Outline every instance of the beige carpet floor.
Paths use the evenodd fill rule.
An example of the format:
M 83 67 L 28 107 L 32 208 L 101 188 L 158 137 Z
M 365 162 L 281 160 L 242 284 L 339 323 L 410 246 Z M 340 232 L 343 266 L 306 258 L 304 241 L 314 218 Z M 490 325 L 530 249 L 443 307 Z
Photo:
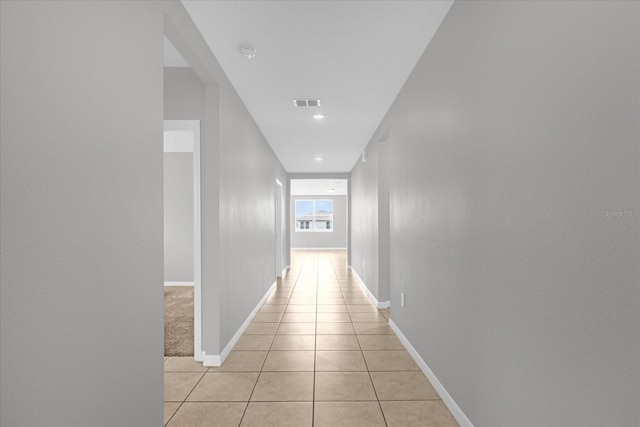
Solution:
M 193 356 L 194 342 L 194 298 L 193 287 L 189 286 L 164 286 L 164 293 L 165 302 L 164 313 L 164 342 L 165 356 Z

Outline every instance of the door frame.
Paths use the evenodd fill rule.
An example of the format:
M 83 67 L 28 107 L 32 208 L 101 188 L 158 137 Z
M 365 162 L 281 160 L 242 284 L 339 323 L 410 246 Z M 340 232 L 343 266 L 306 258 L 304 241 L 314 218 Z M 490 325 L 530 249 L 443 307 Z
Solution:
M 202 263 L 201 238 L 202 234 L 201 213 L 201 155 L 200 120 L 164 120 L 164 131 L 173 131 L 188 130 L 192 131 L 194 136 L 193 151 L 193 235 L 194 279 L 194 360 L 202 362 Z
M 282 183 L 276 178 L 275 197 L 275 255 L 276 279 L 283 276 L 282 270 L 283 259 L 282 242 L 283 242 L 282 235 L 282 202 L 283 198 L 282 191 Z

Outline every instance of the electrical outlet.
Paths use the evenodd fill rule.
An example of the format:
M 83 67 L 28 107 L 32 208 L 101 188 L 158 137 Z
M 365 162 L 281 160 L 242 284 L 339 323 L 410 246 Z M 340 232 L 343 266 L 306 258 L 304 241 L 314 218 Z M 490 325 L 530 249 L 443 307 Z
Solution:
M 405 308 L 405 294 L 403 293 L 401 293 L 401 307 Z

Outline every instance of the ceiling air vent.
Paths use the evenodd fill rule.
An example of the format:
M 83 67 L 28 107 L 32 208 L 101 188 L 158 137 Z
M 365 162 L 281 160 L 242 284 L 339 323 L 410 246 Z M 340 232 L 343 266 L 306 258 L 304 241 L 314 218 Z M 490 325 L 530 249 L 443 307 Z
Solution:
M 294 105 L 297 107 L 319 107 L 320 105 L 320 100 L 312 100 L 307 99 L 303 100 L 293 100 Z

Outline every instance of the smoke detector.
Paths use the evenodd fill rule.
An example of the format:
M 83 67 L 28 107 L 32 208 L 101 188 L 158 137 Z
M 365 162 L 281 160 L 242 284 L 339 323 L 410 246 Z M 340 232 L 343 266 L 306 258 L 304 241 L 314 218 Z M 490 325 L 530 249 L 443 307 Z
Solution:
M 251 45 L 240 45 L 239 47 L 239 51 L 242 56 L 249 60 L 255 57 L 256 51 Z

